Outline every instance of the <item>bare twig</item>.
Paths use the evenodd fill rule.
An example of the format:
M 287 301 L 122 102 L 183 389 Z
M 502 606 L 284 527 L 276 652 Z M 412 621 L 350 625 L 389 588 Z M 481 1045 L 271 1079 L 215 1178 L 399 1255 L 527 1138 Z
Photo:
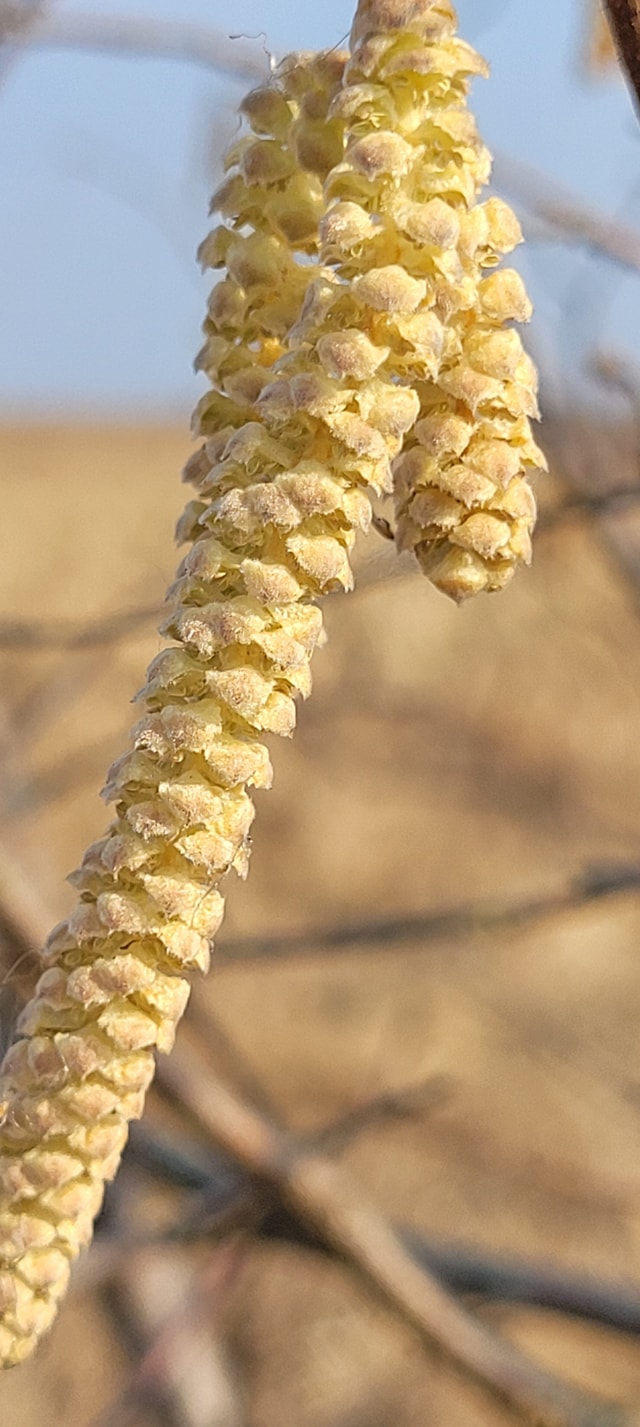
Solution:
M 302 1146 L 249 1106 L 212 1076 L 185 1026 L 173 1059 L 159 1064 L 159 1081 L 176 1097 L 219 1147 L 289 1209 L 308 1239 L 338 1254 L 415 1329 L 426 1343 L 439 1345 L 472 1376 L 524 1415 L 550 1427 L 631 1427 L 632 1417 L 611 1405 L 602 1406 L 552 1377 L 471 1318 L 417 1262 L 398 1235 L 363 1198 L 336 1164 Z M 600 895 L 637 882 L 637 869 L 595 875 L 581 883 L 583 895 Z M 213 1221 L 237 1224 L 237 1208 L 232 1199 L 228 1211 L 219 1205 L 212 1208 Z M 206 1222 L 201 1201 L 191 1219 L 194 1234 L 201 1233 Z M 255 1201 L 251 1197 L 242 1208 L 242 1215 L 256 1210 Z
M 199 1192 L 188 1195 L 173 1225 L 154 1234 L 99 1234 L 90 1256 L 83 1260 L 75 1274 L 85 1292 L 88 1285 L 102 1282 L 117 1271 L 123 1258 L 152 1249 L 170 1250 L 188 1242 L 216 1241 L 244 1227 L 259 1235 L 322 1249 L 316 1237 L 305 1233 L 304 1225 L 285 1209 L 272 1190 L 268 1193 L 241 1171 L 218 1170 L 204 1163 L 191 1144 L 172 1138 L 170 1142 L 141 1127 L 137 1127 L 128 1152 L 128 1161 L 177 1186 Z M 400 1225 L 394 1227 L 415 1259 L 435 1273 L 449 1288 L 499 1302 L 509 1302 L 549 1309 L 636 1335 L 640 1334 L 640 1286 L 632 1281 L 607 1280 L 591 1275 L 577 1275 L 534 1260 L 505 1256 L 446 1240 L 433 1240 Z M 346 1141 L 348 1128 L 346 1117 L 315 1138 L 315 1146 L 325 1150 L 337 1130 Z M 361 1128 L 355 1110 L 352 1117 L 356 1132 Z M 378 1105 L 382 1117 L 386 1097 L 379 1097 Z M 404 1098 L 402 1091 L 396 1097 L 398 1109 Z M 412 1091 L 406 1094 L 411 1109 Z M 363 1115 L 371 1106 L 362 1106 Z
M 604 0 L 617 49 L 621 60 L 635 94 L 636 102 L 640 105 L 640 0 Z
M 50 622 L 5 618 L 0 618 L 0 648 L 25 652 L 50 648 L 80 651 L 98 646 L 106 646 L 120 641 L 152 620 L 160 617 L 159 605 L 150 605 L 125 610 L 84 622 L 72 620 L 59 620 Z
M 119 1274 L 123 1261 L 131 1261 L 135 1255 L 158 1251 L 165 1255 L 180 1252 L 188 1245 L 207 1243 L 214 1244 L 240 1232 L 259 1231 L 268 1214 L 271 1202 L 263 1190 L 247 1176 L 238 1171 L 233 1179 L 225 1176 L 219 1180 L 213 1176 L 203 1180 L 201 1191 L 187 1196 L 176 1221 L 163 1230 L 137 1233 L 123 1231 L 103 1233 L 99 1225 L 91 1254 L 81 1260 L 75 1272 L 75 1288 L 86 1292 L 103 1285 Z M 177 1182 L 175 1161 L 170 1182 Z M 184 1180 L 181 1172 L 178 1182 Z
M 129 1351 L 135 1350 L 136 1366 L 120 1397 L 94 1422 L 93 1427 L 118 1427 L 129 1418 L 131 1406 L 151 1405 L 165 1427 L 241 1427 L 244 1414 L 215 1333 L 215 1321 L 238 1264 L 238 1245 L 230 1241 L 222 1250 L 208 1256 L 206 1264 L 197 1271 L 183 1262 L 181 1266 L 153 1255 L 139 1255 L 133 1268 L 127 1259 L 120 1264 L 120 1282 L 110 1284 L 106 1294 L 107 1304 Z
M 237 1189 L 235 1169 L 232 1178 L 228 1159 L 211 1147 L 203 1147 L 195 1137 L 187 1138 L 183 1133 L 178 1137 L 175 1132 L 168 1134 L 149 1128 L 144 1120 L 132 1124 L 127 1150 L 126 1164 L 149 1175 L 190 1190 L 209 1191 L 213 1185 L 216 1196 L 222 1195 L 225 1205 L 229 1187 Z
M 184 1030 L 173 1058 L 161 1067 L 162 1080 L 215 1141 L 257 1178 L 272 1186 L 312 1234 L 336 1253 L 415 1330 L 428 1347 L 439 1347 L 476 1381 L 527 1419 L 545 1427 L 631 1427 L 632 1419 L 622 1408 L 599 1402 L 551 1376 L 467 1313 L 426 1269 L 418 1265 L 395 1232 L 337 1165 L 317 1154 L 301 1151 L 294 1140 L 252 1109 L 212 1076 L 189 1035 Z
M 574 194 L 539 171 L 504 154 L 496 156 L 494 167 L 494 177 L 497 187 L 503 190 L 551 228 L 563 239 L 586 247 L 626 268 L 640 271 L 640 232 L 586 205 Z
M 28 28 L 38 16 L 43 8 L 44 0 L 2 0 L 0 7 L 0 43 L 5 43 Z
M 632 478 L 637 477 L 640 448 L 640 394 L 631 366 L 610 358 L 598 362 L 597 375 L 624 395 L 630 403 L 633 421 L 622 429 L 595 423 L 586 426 L 583 420 L 560 429 L 560 440 L 555 448 L 554 473 L 578 498 L 599 496 L 603 470 L 614 461 L 616 466 L 623 465 L 630 475 L 629 489 L 636 489 Z M 607 518 L 616 515 L 616 500 L 609 509 L 602 509 L 594 523 L 595 536 L 613 571 L 630 595 L 628 606 L 636 617 L 640 617 L 640 557 L 634 523 Z
M 631 1282 L 612 1283 L 595 1276 L 566 1274 L 546 1264 L 535 1263 L 525 1259 L 511 1259 L 476 1251 L 468 1246 L 425 1240 L 411 1231 L 403 1230 L 403 1238 L 416 1258 L 443 1279 L 452 1290 L 477 1294 L 495 1301 L 510 1302 L 546 1308 L 636 1335 L 640 1333 L 640 1287 Z
M 22 956 L 36 951 L 42 944 L 50 928 L 52 920 L 48 909 L 40 897 L 37 888 L 5 846 L 0 845 L 0 929 L 5 933 L 17 955 Z
M 270 61 L 265 45 L 252 42 L 248 37 L 230 35 L 221 29 L 193 22 L 164 20 L 124 14 L 112 15 L 67 12 L 58 16 L 52 15 L 33 24 L 28 32 L 11 34 L 11 45 L 29 48 L 58 48 L 111 53 L 149 59 L 163 59 L 193 63 L 236 80 L 257 83 L 269 75 Z
M 640 370 L 636 361 L 631 359 L 629 355 L 612 350 L 597 349 L 587 364 L 587 371 L 598 381 L 625 398 L 629 403 L 633 416 L 637 420 L 640 414 Z
M 276 961 L 314 954 L 323 954 L 361 947 L 367 950 L 417 943 L 420 947 L 427 941 L 458 937 L 541 921 L 603 899 L 637 891 L 640 887 L 640 866 L 632 863 L 589 867 L 558 892 L 505 906 L 486 904 L 451 907 L 412 916 L 314 929 L 289 936 L 278 935 L 229 941 L 215 948 L 218 971 L 241 962 Z M 4 915 L 10 921 L 14 942 L 19 952 L 30 951 L 44 942 L 53 920 L 31 884 L 0 843 L 0 923 Z M 216 1032 L 222 1037 L 222 1027 Z
M 17 47 L 25 43 L 28 39 L 32 27 L 43 18 L 47 0 L 3 0 L 0 4 L 0 84 L 4 79 L 14 59 Z
M 453 1087 L 451 1077 L 444 1075 L 432 1075 L 422 1082 L 393 1091 L 387 1091 L 355 1106 L 320 1132 L 315 1134 L 310 1142 L 313 1148 L 334 1156 L 353 1141 L 356 1137 L 373 1126 L 422 1118 L 432 1109 L 440 1106 L 450 1098 Z
M 576 515 L 591 518 L 596 518 L 614 511 L 618 511 L 626 506 L 634 506 L 640 499 L 640 488 L 627 485 L 613 487 L 601 493 L 581 492 L 577 491 L 569 495 L 552 508 L 542 512 L 538 519 L 537 532 L 539 536 L 563 521 Z
M 425 943 L 453 937 L 460 938 L 546 920 L 594 901 L 640 889 L 640 866 L 624 865 L 589 869 L 557 892 L 509 905 L 482 904 L 455 906 L 409 916 L 308 930 L 298 934 L 237 939 L 220 946 L 216 953 L 218 969 L 241 962 L 278 961 L 318 954 L 337 953 L 345 949 L 384 950 L 390 946 L 413 945 L 421 951 Z

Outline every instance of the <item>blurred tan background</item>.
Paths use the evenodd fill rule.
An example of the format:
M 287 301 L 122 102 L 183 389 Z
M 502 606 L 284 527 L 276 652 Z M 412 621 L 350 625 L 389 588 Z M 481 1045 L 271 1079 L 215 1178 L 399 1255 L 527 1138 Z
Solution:
M 195 990 L 192 1011 L 212 1017 L 208 1051 L 227 1074 L 229 1045 L 282 1121 L 300 1132 L 315 1131 L 376 1097 L 408 1093 L 404 1109 L 359 1127 L 340 1154 L 385 1213 L 434 1239 L 634 1285 L 640 1303 L 640 1062 L 638 1058 L 640 889 L 640 609 L 635 584 L 640 548 L 633 550 L 637 484 L 634 432 L 549 423 L 545 435 L 552 462 L 533 567 L 500 596 L 456 610 L 417 575 L 391 575 L 385 543 L 374 534 L 363 545 L 358 592 L 328 603 L 329 644 L 316 658 L 315 687 L 293 742 L 275 747 L 276 788 L 259 796 L 250 879 L 231 888 L 217 971 Z M 62 878 L 106 821 L 95 792 L 108 761 L 122 747 L 132 716 L 129 700 L 158 644 L 155 612 L 174 564 L 171 533 L 186 442 L 173 428 L 4 427 L 0 457 L 5 523 L 0 573 L 2 725 L 0 804 L 4 886 L 17 868 L 25 884 L 13 892 L 34 917 L 62 915 L 71 901 Z M 350 1273 L 302 1248 L 242 1239 L 231 1248 L 149 1251 L 105 1279 L 89 1263 L 36 1361 L 12 1373 L 1 1388 L 11 1424 L 156 1422 L 155 1408 L 124 1396 L 173 1294 L 189 1303 L 189 1275 L 214 1258 L 219 1271 L 209 1323 L 198 1314 L 195 1346 L 184 1346 L 186 1307 L 176 1356 L 218 1364 L 205 1410 L 171 1420 L 270 1427 L 382 1427 L 387 1424 L 495 1424 L 518 1419 L 492 1405 L 356 1285 Z M 640 1402 L 640 1351 L 635 1337 L 546 1310 L 493 1303 L 479 1311 L 556 1371 L 617 1399 Z M 118 1182 L 118 1212 L 143 1227 L 160 1222 L 176 1195 L 134 1159 Z M 5 1014 L 35 973 L 29 961 L 11 971 L 11 935 L 6 936 Z M 589 473 L 595 467 L 615 491 L 604 511 L 589 503 Z M 359 929 L 357 944 L 323 947 L 323 933 Z M 156 1097 L 147 1124 L 166 1133 L 172 1122 Z
M 522 213 L 539 314 L 530 339 L 542 366 L 549 478 L 544 480 L 534 564 L 499 597 L 456 609 L 392 556 L 377 533 L 362 542 L 355 593 L 327 602 L 328 645 L 315 657 L 315 686 L 292 742 L 274 746 L 275 789 L 258 795 L 250 878 L 232 885 L 211 977 L 195 986 L 183 1036 L 197 1039 L 207 1071 L 304 1145 L 319 1141 L 378 1213 L 405 1232 L 479 1320 L 553 1374 L 614 1405 L 561 1419 L 570 1427 L 629 1427 L 640 1422 L 640 479 L 640 384 L 637 358 L 628 352 L 640 266 L 635 121 L 622 95 L 599 6 L 586 0 L 542 6 L 534 35 L 527 3 L 462 3 L 466 30 L 495 60 L 492 119 L 511 142 L 539 125 L 540 157 L 498 155 L 496 182 Z M 186 350 L 198 345 L 179 283 L 156 281 L 157 243 L 192 250 L 182 199 L 202 232 L 203 193 L 233 120 L 234 92 L 197 91 L 202 128 L 196 187 L 90 140 L 84 180 L 133 213 L 139 246 L 99 214 L 102 247 L 78 229 L 87 271 L 66 251 L 67 278 L 90 335 L 68 328 L 68 295 L 49 299 L 47 266 L 60 236 L 43 188 L 37 222 L 16 202 L 16 233 L 28 232 L 22 339 L 0 365 L 0 486 L 3 516 L 0 573 L 0 1039 L 9 1041 L 20 1003 L 35 981 L 40 937 L 72 904 L 64 878 L 108 821 L 97 792 L 135 717 L 130 701 L 161 641 L 155 631 L 176 560 L 171 534 L 183 497 L 178 474 L 188 454 Z M 501 1427 L 523 1420 L 412 1328 L 352 1267 L 278 1223 L 240 1212 L 220 1228 L 207 1194 L 242 1198 L 246 1181 L 160 1085 L 153 1092 L 58 1323 L 35 1357 L 0 1384 L 0 1421 L 17 1427 Z M 9 47 L 1 21 L 52 24 L 69 49 L 110 51 L 101 7 L 25 4 L 0 7 L 0 101 L 0 144 L 20 146 L 6 115 L 29 113 L 28 92 L 10 88 L 25 55 Z M 526 88 L 542 64 L 528 42 L 557 51 L 554 26 L 561 11 L 566 123 L 557 124 L 551 63 L 545 102 L 527 119 Z M 134 384 L 130 408 L 92 400 L 92 391 L 137 362 L 137 340 L 159 394 L 153 412 Z M 339 39 L 351 8 L 334 2 L 326 16 L 310 6 L 292 43 Z M 155 56 L 176 42 L 176 7 L 157 4 L 144 40 Z M 563 187 L 552 174 L 563 142 L 594 176 L 592 193 L 576 160 Z M 104 110 L 134 130 L 126 94 L 106 81 Z M 599 163 L 621 172 L 619 196 L 595 191 Z M 72 418 L 60 394 L 74 361 L 83 356 Z M 136 94 L 163 108 L 168 68 L 156 88 L 136 78 Z M 269 12 L 269 31 L 294 32 L 290 5 Z M 9 322 L 16 278 L 8 268 L 0 315 Z M 185 367 L 185 385 L 169 400 L 174 363 Z M 242 1 L 237 23 L 251 33 L 252 4 Z M 508 110 L 508 86 L 523 87 L 520 111 Z M 109 263 L 124 311 L 111 306 Z M 43 88 L 46 125 L 57 92 Z M 169 1242 L 182 1223 L 190 1242 Z M 558 124 L 558 155 L 547 137 Z

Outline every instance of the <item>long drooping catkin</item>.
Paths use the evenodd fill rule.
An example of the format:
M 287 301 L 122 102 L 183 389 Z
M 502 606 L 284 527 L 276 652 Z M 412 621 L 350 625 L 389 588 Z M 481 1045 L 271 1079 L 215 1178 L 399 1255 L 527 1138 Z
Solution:
M 206 440 L 186 472 L 198 490 L 180 524 L 180 537 L 192 543 L 172 588 L 165 633 L 174 641 L 149 668 L 131 748 L 110 770 L 106 792 L 116 811 L 109 833 L 90 848 L 74 880 L 81 898 L 73 914 L 53 932 L 45 951 L 46 968 L 19 1024 L 19 1038 L 4 1060 L 0 1081 L 0 1355 L 5 1365 L 22 1360 L 53 1319 L 73 1259 L 91 1236 L 92 1222 L 153 1072 L 153 1052 L 169 1050 L 188 995 L 187 972 L 206 969 L 224 906 L 219 884 L 230 869 L 245 873 L 253 808 L 248 788 L 269 786 L 271 770 L 263 735 L 292 733 L 296 698 L 310 690 L 310 657 L 322 631 L 319 596 L 352 583 L 348 552 L 370 517 L 369 493 L 391 490 L 391 468 L 419 417 L 428 421 L 428 401 L 451 357 L 453 318 L 474 306 L 445 298 L 465 288 L 459 237 L 448 244 L 443 225 L 454 221 L 448 195 L 456 181 L 466 204 L 488 172 L 486 153 L 458 124 L 468 77 L 482 62 L 452 34 L 452 10 L 445 0 L 361 0 L 353 33 L 354 52 L 340 88 L 340 58 L 287 62 L 273 86 L 249 97 L 244 108 L 254 136 L 240 140 L 215 203 L 225 221 L 203 244 L 203 261 L 228 270 L 211 299 L 200 363 L 214 385 L 196 412 L 196 427 Z M 463 396 L 454 398 L 456 420 L 471 408 Z M 319 266 L 315 228 L 321 213 Z
M 385 27 L 380 26 L 380 4 L 360 5 L 357 26 L 359 49 L 348 68 L 350 124 L 377 116 L 376 136 L 351 144 L 329 183 L 344 201 L 325 221 L 329 250 L 358 267 L 364 247 L 376 251 L 378 263 L 393 262 L 427 286 L 421 309 L 423 326 L 430 318 L 434 361 L 421 373 L 411 367 L 409 375 L 419 399 L 419 415 L 393 467 L 398 547 L 413 549 L 424 571 L 437 586 L 458 601 L 478 591 L 502 588 L 520 561 L 528 562 L 535 507 L 526 474 L 546 463 L 530 432 L 529 418 L 537 414 L 535 370 L 510 322 L 528 320 L 531 309 L 521 278 L 511 269 L 493 271 L 498 260 L 521 240 L 518 223 L 508 206 L 496 198 L 474 203 L 489 176 L 490 162 L 465 103 L 470 76 L 486 73 L 484 61 L 455 35 L 456 14 L 447 0 L 427 8 L 408 0 L 385 0 Z M 381 175 L 393 169 L 395 185 L 380 184 Z M 369 214 L 371 193 L 378 193 L 374 223 Z M 344 95 L 335 102 L 344 111 Z
M 82 898 L 74 914 L 52 934 L 44 955 L 49 965 L 19 1023 L 20 1038 L 4 1060 L 0 1088 L 4 1113 L 0 1129 L 0 1361 L 6 1366 L 24 1359 L 51 1321 L 67 1283 L 70 1262 L 90 1237 L 106 1181 L 117 1169 L 129 1119 L 140 1114 L 153 1069 L 152 1047 L 168 1051 L 189 992 L 184 972 L 208 964 L 209 944 L 222 916 L 222 899 L 215 885 L 228 867 L 245 870 L 247 832 L 254 812 L 244 786 L 269 784 L 270 766 L 266 749 L 250 736 L 250 727 L 216 694 L 209 698 L 166 699 L 156 717 L 148 713 L 134 734 L 134 749 L 110 771 L 106 792 L 118 802 L 118 818 L 107 838 L 89 850 L 75 879 Z M 208 448 L 222 451 L 230 435 L 245 422 L 269 364 L 282 352 L 287 329 L 299 311 L 312 268 L 295 263 L 295 254 L 316 255 L 323 179 L 341 150 L 341 122 L 327 120 L 327 107 L 343 73 L 341 55 L 290 55 L 271 85 L 251 93 L 242 107 L 255 135 L 240 141 L 229 154 L 230 173 L 212 201 L 227 220 L 201 245 L 202 262 L 215 267 L 227 259 L 227 276 L 213 292 L 199 364 L 215 386 L 195 412 L 196 429 L 212 433 Z M 258 726 L 278 725 L 278 711 L 286 702 L 275 695 Z M 186 469 L 187 478 L 201 477 L 205 452 L 199 452 Z M 294 644 L 299 663 L 308 659 L 309 635 Z M 189 505 L 181 524 L 193 524 L 204 502 Z M 306 630 L 315 630 L 320 618 L 310 610 Z

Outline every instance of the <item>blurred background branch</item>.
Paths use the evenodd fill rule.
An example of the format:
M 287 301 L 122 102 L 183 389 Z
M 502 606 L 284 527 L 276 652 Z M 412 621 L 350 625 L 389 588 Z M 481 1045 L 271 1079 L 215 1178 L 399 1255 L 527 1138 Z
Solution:
M 223 29 L 203 24 L 167 20 L 151 15 L 144 17 L 122 14 L 72 12 L 47 14 L 44 3 L 29 8 L 26 16 L 22 6 L 9 5 L 5 24 L 0 9 L 0 35 L 17 47 L 23 45 L 33 48 L 64 49 L 113 54 L 125 54 L 143 59 L 167 59 L 199 65 L 246 85 L 262 81 L 269 74 L 270 58 L 265 47 L 240 34 L 233 36 Z

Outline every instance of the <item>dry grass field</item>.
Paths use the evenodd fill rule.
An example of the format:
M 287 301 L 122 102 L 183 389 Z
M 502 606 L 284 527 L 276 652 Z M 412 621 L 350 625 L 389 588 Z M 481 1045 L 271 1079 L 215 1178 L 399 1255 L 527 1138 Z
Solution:
M 413 573 L 395 574 L 380 536 L 364 542 L 358 591 L 328 602 L 328 644 L 316 658 L 314 692 L 291 743 L 275 747 L 276 787 L 259 796 L 250 877 L 231 886 L 217 969 L 195 989 L 189 1015 L 204 1034 L 212 1067 L 299 1134 L 312 1133 L 381 1096 L 383 1110 L 358 1124 L 334 1152 L 385 1215 L 423 1234 L 504 1260 L 525 1256 L 568 1276 L 589 1274 L 634 1289 L 640 1311 L 640 737 L 640 526 L 633 501 L 620 500 L 605 514 L 557 508 L 576 494 L 637 482 L 633 434 L 576 428 L 546 432 L 555 472 L 547 484 L 534 566 L 499 597 L 456 609 Z M 3 1421 L 14 1427 L 152 1427 L 505 1427 L 520 1420 L 416 1336 L 342 1265 L 304 1247 L 239 1233 L 222 1242 L 125 1254 L 114 1271 L 102 1272 L 101 1243 L 79 1268 L 75 1290 L 35 1360 L 2 1381 Z M 108 762 L 121 750 L 133 716 L 130 701 L 158 644 L 156 613 L 175 564 L 172 532 L 187 441 L 176 429 L 85 426 L 0 429 L 3 537 L 0 571 L 0 883 L 9 929 L 14 899 L 36 928 L 71 905 L 64 877 L 106 822 L 97 794 Z M 561 1376 L 640 1411 L 640 1347 L 637 1336 L 548 1309 L 466 1296 L 477 1314 Z M 128 1233 L 160 1225 L 181 1206 L 180 1192 L 152 1173 L 136 1137 L 106 1209 L 103 1235 L 125 1220 Z M 34 981 L 34 961 L 15 967 L 10 928 L 4 940 L 6 1034 L 17 999 Z M 186 1130 L 154 1091 L 144 1131 L 180 1144 Z M 613 888 L 622 867 L 630 885 Z

